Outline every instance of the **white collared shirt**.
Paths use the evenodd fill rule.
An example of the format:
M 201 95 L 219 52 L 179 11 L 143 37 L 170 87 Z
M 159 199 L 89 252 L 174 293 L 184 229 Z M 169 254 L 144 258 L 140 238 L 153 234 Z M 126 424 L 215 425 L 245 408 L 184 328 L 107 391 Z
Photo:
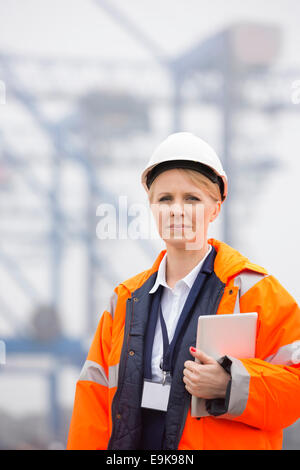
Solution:
M 212 248 L 210 244 L 208 251 L 202 260 L 183 278 L 176 282 L 175 286 L 172 288 L 166 283 L 166 268 L 167 252 L 160 263 L 155 283 L 149 293 L 154 293 L 161 284 L 163 287 L 161 302 L 162 313 L 165 321 L 168 334 L 169 344 L 172 341 L 179 318 L 188 295 L 193 284 L 201 268 L 204 261 L 209 254 Z M 161 381 L 163 377 L 162 371 L 160 368 L 160 362 L 163 355 L 163 341 L 159 316 L 158 319 L 155 334 L 152 355 L 152 381 Z

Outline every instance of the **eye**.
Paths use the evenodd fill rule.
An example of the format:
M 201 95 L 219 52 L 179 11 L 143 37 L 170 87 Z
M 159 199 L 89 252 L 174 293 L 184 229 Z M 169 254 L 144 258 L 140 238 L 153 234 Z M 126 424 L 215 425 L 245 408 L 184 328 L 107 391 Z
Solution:
M 186 195 L 186 200 L 196 201 L 200 202 L 202 200 L 198 198 L 198 197 L 190 195 L 188 195 L 187 197 Z M 172 200 L 172 196 L 167 196 L 168 195 L 164 196 L 163 195 L 160 199 L 159 197 L 159 202 L 164 201 L 168 201 Z
M 187 199 L 195 201 L 201 201 L 198 197 L 192 196 L 187 196 Z

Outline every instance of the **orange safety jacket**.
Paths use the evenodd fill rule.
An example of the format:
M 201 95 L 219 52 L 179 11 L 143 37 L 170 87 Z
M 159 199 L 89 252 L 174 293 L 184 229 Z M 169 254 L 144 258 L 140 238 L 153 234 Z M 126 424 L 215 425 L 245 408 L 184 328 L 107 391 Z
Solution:
M 263 268 L 252 263 L 237 251 L 224 243 L 210 238 L 208 242 L 213 245 L 217 252 L 214 264 L 214 274 L 223 286 L 216 314 L 229 314 L 251 312 L 258 312 L 258 321 L 255 358 L 238 359 L 231 357 L 231 389 L 227 412 L 219 416 L 206 416 L 199 419 L 191 417 L 189 409 L 182 422 L 177 449 L 181 450 L 254 449 L 282 449 L 282 429 L 288 427 L 300 417 L 300 310 L 296 302 L 278 281 Z M 117 423 L 130 418 L 125 413 L 120 413 L 114 400 L 118 387 L 122 389 L 117 391 L 124 393 L 123 388 L 124 364 L 120 364 L 122 349 L 133 361 L 135 352 L 130 349 L 130 330 L 124 331 L 128 301 L 132 298 L 132 302 L 140 301 L 135 292 L 153 276 L 153 283 L 161 261 L 167 250 L 163 250 L 159 254 L 152 267 L 119 284 L 114 290 L 108 307 L 102 314 L 87 357 L 76 386 L 74 407 L 70 426 L 67 449 L 107 449 Z M 127 384 L 128 392 L 126 400 L 130 401 L 130 389 Z M 117 442 L 126 442 L 126 435 Z M 123 411 L 127 402 L 123 400 Z M 130 318 L 130 329 L 133 322 Z

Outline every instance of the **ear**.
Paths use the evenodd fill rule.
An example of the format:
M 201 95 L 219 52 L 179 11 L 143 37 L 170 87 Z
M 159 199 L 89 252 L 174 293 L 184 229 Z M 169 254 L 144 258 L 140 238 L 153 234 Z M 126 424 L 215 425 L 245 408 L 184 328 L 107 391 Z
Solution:
M 221 201 L 217 201 L 213 206 L 212 211 L 210 215 L 210 222 L 212 222 L 216 219 L 220 212 L 221 208 Z

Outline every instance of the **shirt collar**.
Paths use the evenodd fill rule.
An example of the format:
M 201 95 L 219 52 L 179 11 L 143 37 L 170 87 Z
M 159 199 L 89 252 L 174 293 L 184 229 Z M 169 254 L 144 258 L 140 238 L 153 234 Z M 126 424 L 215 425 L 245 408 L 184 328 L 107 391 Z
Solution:
M 166 252 L 160 263 L 159 268 L 157 274 L 156 280 L 152 288 L 149 292 L 150 293 L 154 293 L 158 289 L 159 285 L 161 285 L 165 287 L 169 287 L 166 282 L 165 278 L 166 264 L 166 260 L 167 254 Z
M 155 293 L 159 286 L 161 285 L 170 289 L 166 281 L 166 277 L 165 275 L 166 271 L 166 267 L 167 251 L 166 253 L 161 261 L 157 274 L 156 280 L 154 284 L 149 293 Z M 181 279 L 187 286 L 190 290 L 205 260 L 211 251 L 212 247 L 209 243 L 209 248 L 207 253 L 202 259 L 185 277 Z

